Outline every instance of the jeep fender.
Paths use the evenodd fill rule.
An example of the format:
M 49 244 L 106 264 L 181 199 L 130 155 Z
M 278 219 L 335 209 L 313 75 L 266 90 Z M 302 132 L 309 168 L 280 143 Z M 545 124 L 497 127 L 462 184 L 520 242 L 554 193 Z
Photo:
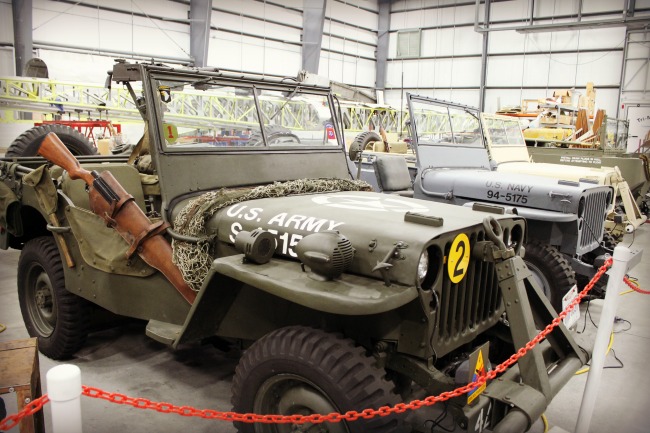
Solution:
M 577 215 L 572 213 L 567 213 L 522 207 L 515 207 L 491 203 L 492 202 L 471 201 L 463 203 L 463 206 L 472 208 L 475 203 L 484 204 L 488 205 L 492 207 L 497 206 L 502 208 L 506 211 L 504 212 L 518 215 L 527 219 L 562 223 L 576 221 L 577 219 Z
M 174 348 L 180 343 L 215 335 L 239 289 L 235 286 L 247 285 L 294 303 L 322 312 L 343 315 L 367 315 L 378 314 L 394 310 L 417 298 L 418 292 L 416 286 L 406 286 L 394 284 L 387 287 L 383 281 L 346 273 L 337 280 L 320 280 L 311 276 L 309 272 L 302 270 L 298 262 L 273 258 L 269 263 L 261 265 L 245 262 L 243 255 L 233 255 L 215 260 L 178 336 L 173 344 Z

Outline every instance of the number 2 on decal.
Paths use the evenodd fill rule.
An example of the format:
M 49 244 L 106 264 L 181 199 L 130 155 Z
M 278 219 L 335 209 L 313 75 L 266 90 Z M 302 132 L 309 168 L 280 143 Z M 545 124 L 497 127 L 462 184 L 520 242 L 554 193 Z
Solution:
M 462 261 L 458 260 L 457 262 L 456 260 L 456 265 L 454 268 L 454 277 L 458 277 L 463 275 L 466 271 L 466 267 L 460 267 L 464 264 Z M 463 242 L 459 242 L 456 247 L 456 251 L 455 252 L 457 253 L 458 257 L 463 257 L 465 252 L 466 246 L 467 245 Z
M 452 283 L 458 283 L 463 279 L 467 272 L 469 266 L 470 250 L 469 239 L 467 235 L 463 233 L 459 233 L 454 239 L 450 248 L 447 263 L 447 269 L 448 275 Z

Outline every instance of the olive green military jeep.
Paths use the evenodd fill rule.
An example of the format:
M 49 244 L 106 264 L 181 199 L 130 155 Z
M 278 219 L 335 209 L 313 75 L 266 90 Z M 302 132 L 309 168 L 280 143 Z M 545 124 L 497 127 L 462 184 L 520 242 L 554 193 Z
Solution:
M 84 344 L 93 307 L 148 321 L 146 335 L 176 349 L 180 344 L 212 340 L 246 349 L 234 374 L 232 403 L 235 411 L 268 414 L 302 414 L 359 411 L 450 390 L 470 382 L 478 367 L 472 359 L 482 358 L 485 371 L 523 346 L 556 315 L 519 256 L 526 232 L 525 220 L 497 206 L 460 207 L 369 192 L 368 185 L 353 178 L 342 140 L 340 110 L 329 89 L 289 80 L 272 80 L 222 73 L 118 62 L 112 70 L 112 80 L 127 87 L 145 122 L 145 134 L 130 157 L 78 156 L 81 167 L 46 167 L 43 158 L 26 156 L 56 136 L 36 137 L 22 155 L 0 160 L 0 247 L 22 249 L 18 267 L 18 294 L 26 327 L 45 355 L 57 359 L 71 357 Z M 587 360 L 562 324 L 547 342 L 535 348 L 484 390 L 451 399 L 447 409 L 457 427 L 469 431 L 525 431 L 538 419 L 556 393 Z M 319 425 L 321 432 L 379 432 L 422 431 L 417 412 Z M 191 297 L 149 263 L 147 238 L 162 237 L 174 247 L 168 258 L 162 248 L 153 252 L 181 273 Z M 120 220 L 108 213 L 134 202 L 152 226 L 125 243 Z M 296 427 L 245 423 L 236 426 L 246 432 L 288 431 Z M 107 171 L 128 194 L 122 196 L 116 184 L 99 182 Z M 93 202 L 103 196 L 110 211 L 98 212 Z M 79 170 L 92 174 L 94 181 L 81 180 Z

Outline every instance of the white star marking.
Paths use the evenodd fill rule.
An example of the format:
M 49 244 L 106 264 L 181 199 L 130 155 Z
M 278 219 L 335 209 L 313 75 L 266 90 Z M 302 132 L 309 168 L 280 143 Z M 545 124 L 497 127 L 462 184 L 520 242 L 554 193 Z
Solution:
M 380 196 L 370 196 L 366 197 L 358 195 L 338 195 L 334 196 L 324 195 L 312 198 L 314 203 L 337 208 L 360 210 L 376 212 L 425 212 L 429 210 L 415 201 L 406 200 Z

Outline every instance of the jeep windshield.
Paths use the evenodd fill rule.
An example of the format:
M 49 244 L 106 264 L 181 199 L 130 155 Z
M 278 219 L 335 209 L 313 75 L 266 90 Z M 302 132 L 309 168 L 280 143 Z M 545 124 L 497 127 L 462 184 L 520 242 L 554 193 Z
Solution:
M 497 115 L 481 113 L 482 124 L 485 132 L 487 145 L 492 159 L 498 164 L 513 162 L 529 162 L 529 156 L 521 126 L 518 118 L 509 117 L 501 115 Z
M 521 130 L 521 126 L 517 118 L 482 113 L 481 115 L 483 120 L 486 135 L 492 146 L 526 146 L 525 140 Z
M 296 82 L 293 78 L 281 79 L 192 70 L 176 70 L 156 65 L 138 65 L 138 70 L 143 82 L 143 94 L 150 135 L 153 172 L 158 175 L 162 201 L 172 205 L 178 200 L 207 191 L 265 185 L 280 182 L 307 179 L 352 179 L 344 149 L 336 101 L 329 88 Z M 129 77 L 129 68 L 123 68 L 121 77 Z
M 435 99 L 415 95 L 407 94 L 409 107 L 411 135 L 415 143 L 419 168 L 480 168 L 489 169 L 489 161 L 487 151 L 484 146 L 482 129 L 478 110 L 474 108 Z
M 264 86 L 247 83 L 233 84 L 211 77 L 188 80 L 172 80 L 165 78 L 152 81 L 152 87 L 157 90 L 160 112 L 163 147 L 164 151 L 224 151 L 248 148 L 252 150 L 273 147 L 328 147 L 339 146 L 328 94 L 311 89 L 304 90 L 299 86 Z

